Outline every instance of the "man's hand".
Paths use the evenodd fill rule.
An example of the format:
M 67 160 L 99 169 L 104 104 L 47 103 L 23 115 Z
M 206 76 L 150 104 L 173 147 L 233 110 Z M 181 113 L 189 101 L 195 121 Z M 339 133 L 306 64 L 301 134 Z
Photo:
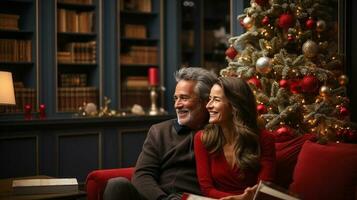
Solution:
M 221 200 L 252 200 L 254 196 L 254 194 L 257 188 L 257 185 L 256 185 L 252 187 L 247 187 L 244 192 L 243 194 L 230 196 L 219 199 Z

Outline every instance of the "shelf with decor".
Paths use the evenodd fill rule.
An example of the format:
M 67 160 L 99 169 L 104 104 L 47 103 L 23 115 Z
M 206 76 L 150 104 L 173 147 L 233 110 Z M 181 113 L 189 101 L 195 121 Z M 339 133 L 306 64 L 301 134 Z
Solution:
M 163 0 L 121 0 L 118 9 L 118 17 L 120 26 L 118 31 L 119 41 L 118 47 L 119 51 L 119 56 L 118 60 L 120 79 L 119 86 L 120 90 L 119 105 L 120 109 L 127 109 L 131 107 L 135 104 L 141 105 L 146 111 L 150 106 L 150 96 L 148 76 L 148 70 L 151 68 L 156 68 L 157 72 L 156 77 L 160 76 L 163 72 L 162 55 L 163 36 L 162 29 L 162 14 Z
M 225 55 L 224 53 L 227 47 L 228 35 L 230 32 L 230 11 L 231 1 L 229 0 L 220 1 L 208 0 L 180 0 L 181 12 L 181 31 L 180 35 L 181 53 L 181 66 L 200 66 L 219 73 L 220 69 L 226 66 Z
M 38 40 L 38 0 L 18 0 L 16 1 L 4 0 L 0 2 L 0 71 L 11 72 L 12 76 L 15 98 L 15 105 L 2 105 L 0 101 L 0 115 L 13 114 L 22 114 L 26 109 L 36 113 L 38 106 L 39 87 Z
M 99 109 L 100 103 L 101 73 L 101 55 L 100 51 L 101 47 L 101 0 L 57 0 L 56 7 L 56 20 L 57 24 L 56 29 L 56 63 L 57 69 L 56 71 L 57 85 L 56 112 L 75 112 L 86 103 L 94 103 Z

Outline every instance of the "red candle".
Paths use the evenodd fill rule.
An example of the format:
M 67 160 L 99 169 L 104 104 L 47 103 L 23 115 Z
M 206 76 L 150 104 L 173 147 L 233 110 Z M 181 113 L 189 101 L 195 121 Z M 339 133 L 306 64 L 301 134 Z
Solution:
M 44 104 L 40 104 L 39 109 L 39 118 L 41 119 L 45 119 L 46 117 L 46 111 L 45 110 L 46 108 Z
M 157 86 L 159 84 L 158 73 L 158 69 L 154 67 L 150 67 L 152 68 L 149 68 L 148 73 L 148 81 L 150 86 Z
M 24 114 L 25 120 L 31 120 L 32 119 L 32 115 L 31 112 L 32 108 L 31 104 L 25 104 L 24 109 Z

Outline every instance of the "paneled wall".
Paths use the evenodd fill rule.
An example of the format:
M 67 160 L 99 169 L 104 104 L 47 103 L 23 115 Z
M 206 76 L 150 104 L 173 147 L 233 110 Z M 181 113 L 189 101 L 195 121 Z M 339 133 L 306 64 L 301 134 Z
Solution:
M 14 120 L 0 123 L 1 130 L 0 135 L 0 178 L 21 177 L 25 176 L 44 175 L 59 177 L 76 177 L 80 183 L 84 183 L 85 179 L 89 172 L 96 169 L 126 167 L 135 165 L 136 160 L 141 150 L 142 145 L 146 137 L 147 132 L 151 125 L 173 117 L 167 115 L 165 116 L 148 116 L 142 117 L 136 116 L 117 118 L 95 118 L 57 119 L 22 121 L 18 121 Z

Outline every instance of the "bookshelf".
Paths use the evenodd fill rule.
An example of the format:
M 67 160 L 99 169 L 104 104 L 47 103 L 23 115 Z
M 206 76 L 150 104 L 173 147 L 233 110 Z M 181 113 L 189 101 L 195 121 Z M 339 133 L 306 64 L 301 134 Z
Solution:
M 39 76 L 38 53 L 38 0 L 22 0 L 12 1 L 4 0 L 0 2 L 0 71 L 7 71 L 11 72 L 13 77 L 15 90 L 16 106 L 0 106 L 0 111 L 5 113 L 14 114 L 22 113 L 25 105 L 30 105 L 32 111 L 36 112 L 38 107 L 38 99 L 39 89 L 38 80 Z
M 74 112 L 78 111 L 78 107 L 83 106 L 83 102 L 90 103 L 95 103 L 99 108 L 101 96 L 101 71 L 102 73 L 101 57 L 101 0 L 57 0 L 56 5 L 56 78 L 57 85 L 56 112 Z
M 225 51 L 227 47 L 227 43 L 230 31 L 230 13 L 231 1 L 229 0 L 218 1 L 210 0 L 180 0 L 181 22 L 181 32 L 180 36 L 181 52 L 181 66 L 196 66 L 204 67 L 217 73 L 219 73 L 220 69 L 226 67 L 225 55 Z
M 119 26 L 118 35 L 119 39 L 118 44 L 119 54 L 118 61 L 120 78 L 119 85 L 120 90 L 119 99 L 119 107 L 122 109 L 130 108 L 134 104 L 139 104 L 145 109 L 149 108 L 150 105 L 148 75 L 148 69 L 152 67 L 157 67 L 160 75 L 163 74 L 163 55 L 162 51 L 163 39 L 162 22 L 163 4 L 162 0 L 121 0 L 118 7 L 118 16 Z

